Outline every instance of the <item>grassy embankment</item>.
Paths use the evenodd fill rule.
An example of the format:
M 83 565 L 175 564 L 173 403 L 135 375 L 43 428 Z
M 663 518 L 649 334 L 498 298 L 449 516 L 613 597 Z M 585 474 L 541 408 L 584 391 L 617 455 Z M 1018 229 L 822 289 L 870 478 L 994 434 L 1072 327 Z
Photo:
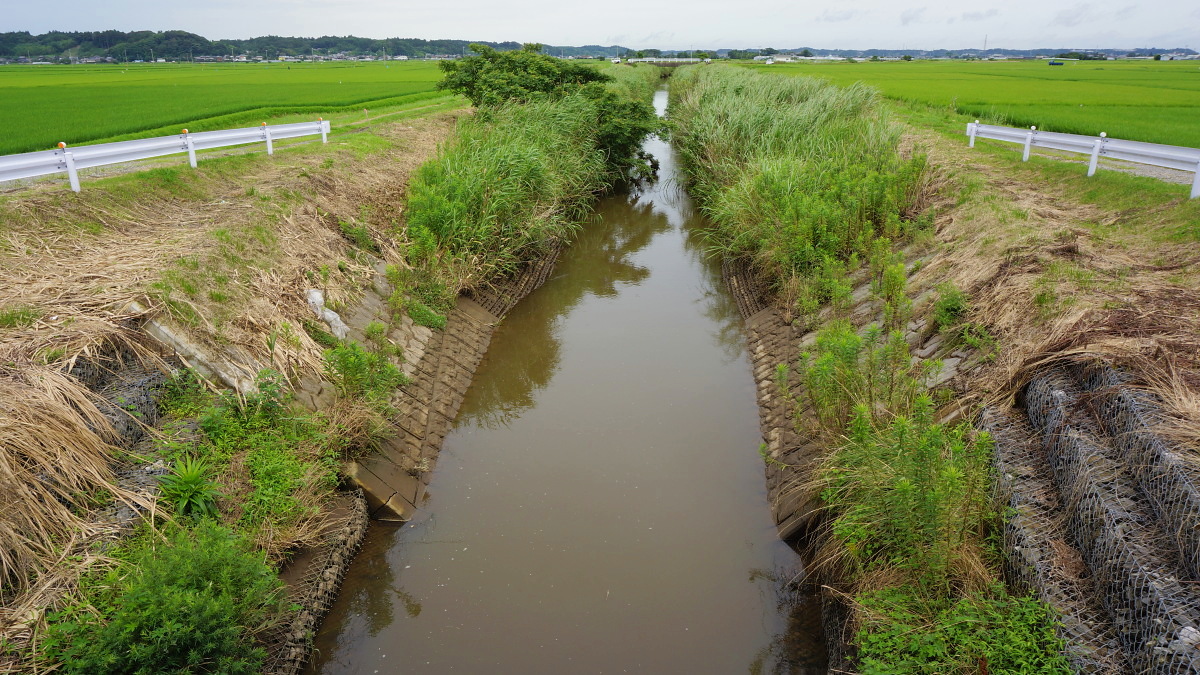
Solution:
M 340 127 L 371 117 L 418 107 L 460 105 L 460 100 L 436 89 L 440 75 L 435 63 L 414 61 L 381 63 L 253 64 L 139 64 L 84 66 L 0 66 L 0 117 L 6 120 L 6 132 L 0 142 L 0 155 L 49 149 L 62 140 L 72 145 L 177 134 L 182 127 L 194 132 L 277 123 L 310 121 L 322 116 Z
M 322 288 L 332 307 L 346 307 L 370 284 L 376 257 L 392 255 L 382 234 L 400 226 L 407 172 L 433 152 L 448 120 L 411 118 L 404 124 L 370 125 L 353 134 L 336 129 L 330 143 L 280 147 L 273 159 L 260 152 L 204 160 L 198 169 L 164 168 L 95 180 L 79 196 L 56 189 L 11 193 L 0 202 L 4 288 L 0 295 L 0 385 L 7 400 L 23 402 L 2 411 L 4 484 L 25 485 L 0 497 L 8 521 L 0 537 L 4 615 L 0 669 L 20 672 L 57 662 L 68 672 L 96 672 L 120 663 L 228 672 L 255 671 L 263 662 L 261 635 L 297 611 L 282 604 L 276 569 L 298 551 L 319 544 L 340 521 L 337 471 L 343 458 L 368 451 L 381 439 L 390 391 L 402 378 L 395 364 L 403 355 L 382 334 L 365 346 L 335 339 L 311 320 L 303 289 Z M 150 315 L 214 356 L 260 376 L 256 394 L 215 393 L 186 371 L 172 380 L 162 404 L 167 420 L 153 442 L 119 450 L 91 392 L 68 372 L 73 364 L 121 352 L 154 368 L 158 357 L 132 325 Z M 158 496 L 118 486 L 112 470 L 117 462 L 138 472 L 157 461 L 171 468 Z M 335 385 L 339 396 L 320 413 L 302 409 L 291 401 L 291 387 L 321 378 Z M 131 503 L 156 515 L 124 542 L 104 512 Z M 45 478 L 30 482 L 18 477 L 30 471 Z
M 53 466 L 31 425 L 6 417 L 4 427 L 28 432 L 5 446 L 7 467 L 22 462 L 47 470 L 46 494 L 6 495 L 5 513 L 20 513 L 30 526 L 26 532 L 3 538 L 4 602 L 20 618 L 3 634 L 5 666 L 19 670 L 39 661 L 60 664 L 66 672 L 93 672 L 119 662 L 210 672 L 253 672 L 263 665 L 262 635 L 297 609 L 284 607 L 272 569 L 296 550 L 319 542 L 333 523 L 338 466 L 342 458 L 370 450 L 386 431 L 387 400 L 403 378 L 394 364 L 404 356 L 386 337 L 402 312 L 434 328 L 445 322 L 440 313 L 462 288 L 508 271 L 537 255 L 546 237 L 565 237 L 594 195 L 606 189 L 629 166 L 604 137 L 612 96 L 647 108 L 654 70 L 626 68 L 606 88 L 496 106 L 461 122 L 460 130 L 428 165 L 416 170 L 441 135 L 438 121 L 383 126 L 332 138 L 330 146 L 288 146 L 271 159 L 256 154 L 208 160 L 199 170 L 161 169 L 94 181 L 82 195 L 37 192 L 4 201 L 6 275 L 0 342 L 9 369 L 2 383 L 10 398 L 42 402 L 23 412 L 29 418 L 63 417 L 63 431 L 87 441 L 88 456 Z M 39 382 L 51 381 L 87 411 L 90 395 L 63 371 L 112 342 L 152 359 L 123 324 L 135 299 L 188 338 L 259 371 L 256 391 L 243 395 L 211 392 L 188 370 L 172 378 L 163 405 L 169 418 L 162 438 L 144 453 L 125 458 L 136 464 L 162 460 L 173 466 L 154 507 L 161 518 L 143 525 L 136 537 L 101 546 L 69 538 L 72 531 L 104 531 L 91 520 L 107 503 L 153 499 L 116 488 L 108 465 L 114 450 L 93 418 L 47 396 L 31 397 Z M 364 345 L 337 339 L 312 320 L 302 298 L 303 288 L 320 287 L 334 310 L 351 306 L 371 281 L 372 267 L 382 259 L 395 286 L 389 314 L 366 328 Z M 332 407 L 311 413 L 293 404 L 288 390 L 317 376 L 335 384 L 339 395 Z
M 954 111 L 972 120 L 977 118 L 993 123 L 1094 136 L 1105 131 L 1109 137 L 1200 148 L 1200 131 L 1194 121 L 1200 112 L 1200 80 L 1194 62 L 1115 61 L 1070 62 L 1060 67 L 1049 67 L 1045 61 L 957 61 L 861 62 L 793 63 L 756 66 L 752 69 L 782 74 L 821 78 L 842 86 L 861 82 L 877 88 L 884 96 L 900 102 Z
M 912 310 L 902 246 L 932 238 L 932 214 L 926 210 L 932 176 L 921 156 L 905 159 L 897 152 L 902 129 L 887 119 L 874 91 L 861 85 L 841 89 L 813 79 L 781 78 L 729 68 L 685 68 L 673 77 L 671 116 L 692 190 L 716 225 L 710 235 L 715 251 L 749 259 L 782 308 L 803 325 L 814 328 L 819 310 L 832 317 L 794 370 L 783 364 L 777 373 L 782 392 L 796 397 L 797 425 L 831 449 L 811 483 L 828 510 L 818 574 L 851 608 L 858 665 L 866 672 L 944 672 L 978 668 L 983 659 L 995 673 L 1025 667 L 1048 673 L 1065 667 L 1045 608 L 1033 600 L 1009 594 L 999 580 L 999 556 L 990 533 L 995 517 L 988 495 L 989 441 L 966 425 L 942 425 L 934 422 L 934 402 L 923 383 L 936 364 L 913 362 L 904 335 Z M 884 324 L 859 332 L 845 317 L 853 289 L 848 278 L 865 266 L 883 310 Z M 958 328 L 963 299 L 948 290 L 939 302 L 947 327 Z

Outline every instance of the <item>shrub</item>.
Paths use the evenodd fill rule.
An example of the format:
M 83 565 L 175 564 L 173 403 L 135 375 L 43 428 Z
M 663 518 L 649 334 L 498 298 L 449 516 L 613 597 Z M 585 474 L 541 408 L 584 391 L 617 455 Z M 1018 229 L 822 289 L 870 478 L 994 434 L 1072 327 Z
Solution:
M 938 286 L 939 296 L 932 307 L 932 319 L 935 326 L 940 330 L 946 330 L 957 326 L 961 323 L 969 308 L 968 300 L 965 294 L 952 283 L 947 282 Z
M 926 588 L 948 591 L 953 570 L 968 568 L 954 564 L 977 549 L 978 535 L 990 514 L 987 470 L 992 445 L 986 434 L 971 435 L 969 424 L 947 427 L 933 423 L 933 402 L 923 394 L 914 404 L 911 416 L 898 416 L 885 426 L 877 425 L 866 405 L 857 406 L 848 429 L 849 441 L 835 453 L 824 474 L 827 487 L 821 495 L 836 513 L 831 530 L 854 570 L 861 571 L 881 565 L 902 568 Z
M 325 352 L 325 372 L 333 381 L 342 395 L 348 397 L 356 397 L 371 401 L 387 400 L 393 390 L 408 383 L 408 379 L 386 356 L 366 350 L 358 343 L 348 342 Z
M 168 542 L 133 551 L 115 570 L 85 586 L 86 598 L 78 605 L 50 617 L 51 623 L 44 645 L 45 653 L 61 662 L 65 673 L 258 673 L 262 668 L 266 654 L 255 638 L 276 621 L 282 610 L 282 584 L 260 554 L 251 552 L 247 543 L 211 520 L 201 520 L 192 528 L 181 528 L 170 535 Z

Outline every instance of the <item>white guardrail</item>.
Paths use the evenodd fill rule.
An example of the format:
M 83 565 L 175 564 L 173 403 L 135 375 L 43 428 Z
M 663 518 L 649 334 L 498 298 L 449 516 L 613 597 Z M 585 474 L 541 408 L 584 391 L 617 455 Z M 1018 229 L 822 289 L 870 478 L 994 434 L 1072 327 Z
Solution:
M 1023 129 L 981 124 L 978 120 L 967 125 L 970 147 L 974 147 L 976 137 L 1015 143 L 1024 145 L 1023 161 L 1028 161 L 1032 147 L 1042 147 L 1090 155 L 1088 177 L 1096 173 L 1099 158 L 1104 157 L 1186 171 L 1195 172 L 1190 198 L 1200 198 L 1200 149 L 1108 138 L 1104 133 L 1097 137 L 1043 131 L 1039 131 L 1034 127 Z
M 66 143 L 60 143 L 58 149 L 13 155 L 0 156 L 0 182 L 22 179 L 64 172 L 68 174 L 72 191 L 81 191 L 78 170 L 93 167 L 183 153 L 187 153 L 191 168 L 197 167 L 196 151 L 265 141 L 267 154 L 273 154 L 273 141 L 319 134 L 326 143 L 331 123 L 325 119 L 313 122 L 273 125 L 264 124 L 258 127 L 191 133 L 185 129 L 178 135 L 67 148 Z

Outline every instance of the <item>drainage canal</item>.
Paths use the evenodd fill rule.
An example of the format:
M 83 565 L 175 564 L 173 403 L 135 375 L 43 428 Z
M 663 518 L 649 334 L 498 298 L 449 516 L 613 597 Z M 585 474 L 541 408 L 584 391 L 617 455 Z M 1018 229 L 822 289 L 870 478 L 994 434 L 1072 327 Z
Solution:
M 498 330 L 441 452 L 424 512 L 406 527 L 373 526 L 316 641 L 311 673 L 421 672 L 688 672 L 825 672 L 818 605 L 785 583 L 799 570 L 799 558 L 776 537 L 765 496 L 755 393 L 736 306 L 721 281 L 718 264 L 705 260 L 697 215 L 675 180 L 673 152 L 666 143 L 651 138 L 644 147 L 661 162 L 661 181 L 642 192 L 601 200 L 595 219 L 563 254 L 553 277 L 513 309 Z M 660 111 L 666 106 L 665 90 L 655 98 Z

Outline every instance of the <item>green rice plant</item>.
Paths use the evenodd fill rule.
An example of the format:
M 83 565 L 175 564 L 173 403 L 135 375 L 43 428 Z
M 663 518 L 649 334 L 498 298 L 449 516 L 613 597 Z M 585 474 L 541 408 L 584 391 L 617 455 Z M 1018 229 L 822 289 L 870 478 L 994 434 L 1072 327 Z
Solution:
M 252 551 L 247 541 L 208 518 L 168 532 L 165 542 L 152 535 L 134 539 L 129 549 L 113 552 L 120 563 L 105 573 L 84 577 L 78 599 L 64 610 L 51 614 L 42 650 L 67 673 L 222 673 L 247 675 L 262 671 L 266 654 L 257 639 L 279 622 L 284 613 L 283 584 L 261 554 Z
M 432 101 L 446 96 L 434 89 L 440 75 L 435 63 L 412 61 L 405 63 L 369 64 L 348 68 L 319 63 L 263 66 L 180 64 L 167 67 L 153 65 L 35 68 L 0 65 L 0 116 L 12 123 L 0 144 L 0 154 L 48 149 L 61 140 L 71 144 L 177 134 L 185 126 L 192 132 L 252 126 L 269 119 L 283 117 L 283 121 L 307 121 L 341 112 L 360 112 L 365 106 L 375 110 Z
M 933 106 L 958 114 L 961 123 L 978 118 L 992 123 L 1095 136 L 1104 131 L 1115 138 L 1200 147 L 1200 133 L 1193 121 L 1200 110 L 1200 91 L 1193 84 L 1195 69 L 1186 62 L 1120 61 L 1073 62 L 1062 68 L 1047 67 L 1044 61 L 916 61 L 909 63 L 807 63 L 775 64 L 769 68 L 773 74 L 820 78 L 842 86 L 862 82 L 879 89 L 888 98 L 922 107 Z
M 189 458 L 177 461 L 172 473 L 162 477 L 160 481 L 160 489 L 162 496 L 172 504 L 177 514 L 204 518 L 217 516 L 216 500 L 221 496 L 209 476 L 210 470 L 207 463 L 199 459 Z

